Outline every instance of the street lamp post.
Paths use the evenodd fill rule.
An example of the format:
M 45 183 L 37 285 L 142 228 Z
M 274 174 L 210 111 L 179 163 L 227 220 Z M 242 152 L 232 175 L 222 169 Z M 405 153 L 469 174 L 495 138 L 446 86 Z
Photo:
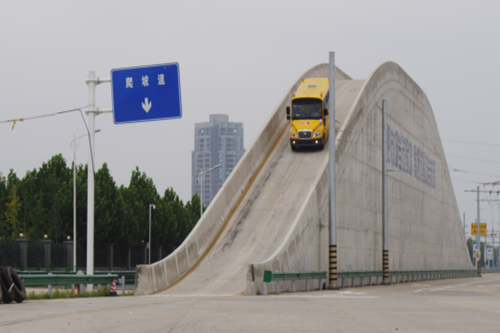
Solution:
M 155 209 L 156 208 L 154 204 L 149 204 L 149 236 L 148 251 L 149 249 L 148 256 L 148 264 L 151 264 L 151 208 Z
M 221 167 L 221 165 L 217 165 L 213 167 L 202 171 L 199 173 L 198 180 L 200 184 L 201 188 L 200 208 L 200 220 L 203 213 L 203 190 L 204 186 L 203 181 L 203 175 L 209 171 L 216 169 Z
M 89 134 L 85 134 L 78 137 L 74 136 L 74 139 L 71 141 L 70 146 L 73 152 L 73 172 L 74 176 L 73 189 L 74 200 L 73 207 L 74 212 L 73 213 L 73 267 L 73 271 L 77 272 L 76 271 L 76 150 L 78 149 L 76 140 L 78 140 L 83 137 L 88 135 Z M 101 131 L 100 129 L 99 129 L 94 132 L 97 133 Z

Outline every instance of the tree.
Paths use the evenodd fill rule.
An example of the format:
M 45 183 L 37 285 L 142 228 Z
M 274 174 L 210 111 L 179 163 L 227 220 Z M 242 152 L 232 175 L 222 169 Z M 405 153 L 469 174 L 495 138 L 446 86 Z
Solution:
M 27 218 L 28 222 L 28 231 L 29 239 L 33 241 L 37 241 L 43 239 L 47 231 L 46 227 L 48 223 L 49 217 L 49 213 L 48 209 L 44 206 L 44 194 L 41 189 L 38 193 L 33 195 L 34 207 L 28 211 Z
M 111 175 L 106 163 L 105 162 L 95 175 L 95 182 L 96 186 L 95 191 L 95 244 L 101 244 L 105 242 L 109 242 L 118 244 L 120 241 L 120 232 L 123 216 L 124 202 L 120 192 L 116 186 L 116 184 Z
M 64 230 L 64 224 L 72 222 L 72 209 L 70 203 L 72 202 L 71 179 L 71 171 L 67 166 L 65 161 L 61 154 L 53 156 L 47 163 L 43 163 L 37 174 L 37 186 L 43 193 L 44 203 L 45 207 L 50 208 L 50 212 L 48 216 L 47 224 L 45 226 L 45 231 L 52 239 L 56 243 L 65 239 Z
M 137 166 L 132 175 L 128 188 L 121 186 L 120 190 L 125 206 L 123 220 L 123 229 L 121 245 L 125 247 L 130 247 L 140 245 L 142 241 L 146 242 L 148 238 L 149 222 L 149 204 L 157 204 L 160 199 L 155 186 L 151 178 L 147 177 L 143 171 L 142 174 Z
M 17 196 L 17 190 L 16 185 L 12 185 L 9 196 L 10 202 L 6 204 L 7 208 L 5 212 L 5 223 L 7 227 L 8 231 L 11 235 L 10 240 L 14 240 L 18 237 L 19 229 L 19 222 L 18 217 L 19 209 L 21 208 L 21 204 L 19 196 Z
M 95 173 L 95 244 L 112 243 L 123 249 L 139 245 L 148 240 L 149 218 L 149 204 L 153 204 L 157 207 L 152 212 L 152 246 L 162 245 L 168 254 L 181 244 L 200 218 L 200 199 L 196 193 L 185 205 L 172 188 L 168 188 L 162 196 L 158 193 L 153 181 L 137 168 L 132 171 L 129 186 L 117 186 L 106 163 Z M 10 239 L 17 238 L 18 232 L 24 232 L 30 241 L 37 241 L 43 239 L 46 233 L 54 242 L 60 242 L 73 233 L 73 168 L 68 166 L 61 154 L 52 157 L 39 168 L 28 171 L 21 180 L 12 169 L 6 177 L 0 173 L 0 236 Z M 88 165 L 76 165 L 76 186 L 77 244 L 86 244 L 87 238 L 87 177 Z

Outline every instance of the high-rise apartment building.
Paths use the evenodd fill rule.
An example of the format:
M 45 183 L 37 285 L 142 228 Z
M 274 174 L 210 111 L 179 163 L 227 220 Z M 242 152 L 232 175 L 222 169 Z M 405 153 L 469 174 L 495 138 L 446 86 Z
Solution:
M 209 122 L 195 124 L 194 151 L 192 151 L 192 196 L 196 193 L 201 197 L 201 187 L 198 180 L 200 172 L 211 168 L 217 165 L 222 165 L 217 169 L 208 172 L 203 175 L 204 184 L 202 201 L 204 206 L 209 204 L 215 196 L 238 162 L 245 152 L 243 139 L 244 137 L 243 123 L 237 123 L 229 122 L 229 116 L 221 114 L 217 114 L 209 116 Z

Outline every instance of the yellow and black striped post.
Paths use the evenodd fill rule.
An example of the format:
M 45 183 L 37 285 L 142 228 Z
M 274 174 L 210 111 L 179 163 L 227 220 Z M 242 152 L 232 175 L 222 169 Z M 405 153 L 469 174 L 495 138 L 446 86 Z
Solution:
M 337 246 L 335 245 L 330 245 L 329 248 L 329 286 L 337 286 L 338 279 L 337 272 Z
M 329 278 L 328 289 L 338 289 L 337 280 L 337 241 L 336 204 L 336 172 L 335 168 L 336 164 L 335 157 L 335 118 L 335 52 L 329 52 L 329 117 L 329 133 L 328 137 L 329 145 L 329 192 L 330 196 L 329 223 Z
M 382 284 L 390 284 L 389 275 L 389 246 L 388 223 L 388 197 L 387 174 L 387 121 L 386 114 L 387 104 L 386 100 L 382 100 L 382 146 L 382 215 L 382 220 L 383 256 L 382 267 L 383 279 Z
M 382 270 L 383 276 L 383 284 L 388 284 L 390 283 L 389 278 L 389 251 L 387 250 L 383 250 L 383 272 Z

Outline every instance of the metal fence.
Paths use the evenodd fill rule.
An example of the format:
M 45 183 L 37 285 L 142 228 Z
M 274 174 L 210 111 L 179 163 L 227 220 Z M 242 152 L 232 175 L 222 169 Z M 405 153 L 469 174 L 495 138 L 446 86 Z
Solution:
M 102 245 L 96 246 L 94 249 L 94 263 L 95 267 L 109 267 L 111 263 L 109 261 L 108 245 L 104 244 Z
M 39 269 L 44 266 L 44 260 L 45 252 L 44 247 L 42 244 L 38 243 L 28 243 L 27 246 L 27 267 L 33 267 Z
M 128 249 L 123 249 L 119 246 L 114 246 L 113 249 L 113 266 L 116 267 L 127 268 L 128 266 Z
M 39 242 L 30 242 L 24 239 L 20 239 L 16 241 L 4 241 L 0 240 L 0 265 L 33 270 L 36 269 L 62 269 L 73 268 L 73 242 L 67 242 L 55 244 L 48 240 L 43 240 Z M 94 251 L 94 266 L 96 270 L 132 270 L 138 265 L 148 264 L 148 252 L 145 245 L 130 248 L 123 248 L 110 244 L 104 244 L 96 245 Z M 79 270 L 86 269 L 87 259 L 87 253 L 86 244 L 77 244 L 77 266 Z M 168 255 L 167 251 L 161 251 L 167 247 L 153 246 L 151 253 L 151 262 L 155 262 L 162 259 Z
M 67 246 L 63 244 L 50 244 L 51 250 L 51 256 L 50 258 L 51 266 L 56 267 L 68 267 L 68 261 Z
M 144 247 L 133 247 L 135 248 L 131 248 L 130 259 L 130 263 L 132 267 L 146 263 L 145 256 L 144 251 L 145 253 Z
M 20 245 L 16 242 L 4 241 L 0 241 L 0 265 L 5 266 L 19 266 L 21 262 L 20 259 Z

